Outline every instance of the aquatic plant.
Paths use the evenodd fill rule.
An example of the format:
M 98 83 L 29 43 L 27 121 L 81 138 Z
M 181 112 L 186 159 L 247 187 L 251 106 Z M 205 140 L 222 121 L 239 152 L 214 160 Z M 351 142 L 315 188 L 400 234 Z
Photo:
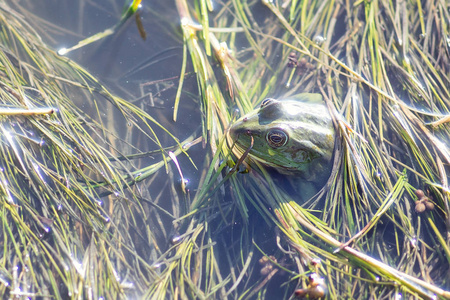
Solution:
M 150 115 L 130 102 L 113 95 L 82 67 L 45 46 L 31 25 L 26 22 L 23 16 L 2 1 L 0 5 L 0 92 L 1 96 L 0 149 L 0 218 L 1 222 L 0 243 L 2 249 L 0 269 L 0 293 L 3 298 L 17 299 L 32 298 L 58 299 L 103 297 L 113 299 L 124 297 L 132 283 L 128 281 L 127 274 L 137 260 L 135 245 L 130 240 L 133 233 L 128 228 L 140 220 L 131 212 L 141 210 L 138 192 L 131 190 L 132 186 L 167 166 L 169 150 L 177 154 L 183 150 L 177 140 Z M 144 153 L 132 145 L 131 137 L 119 128 L 133 128 L 135 135 L 153 147 L 154 151 Z M 136 158 L 153 156 L 158 159 L 142 168 L 134 163 Z M 174 147 L 164 148 L 155 130 L 164 133 Z M 147 231 L 146 243 L 154 238 L 152 231 Z M 122 223 L 117 220 L 127 217 L 132 219 Z M 145 218 L 145 213 L 140 211 L 139 218 Z M 156 251 L 154 247 L 149 247 L 148 251 Z
M 228 148 L 223 145 L 224 133 L 234 117 L 232 107 L 238 107 L 241 114 L 246 113 L 267 97 L 284 97 L 301 92 L 318 92 L 322 94 L 334 119 L 338 137 L 332 174 L 323 189 L 309 201 L 300 204 L 297 196 L 288 194 L 262 166 L 256 166 L 250 175 L 241 175 L 229 169 L 225 179 L 231 203 L 218 205 L 224 223 L 237 231 L 236 218 L 242 222 L 241 233 L 236 240 L 216 242 L 226 249 L 229 270 L 223 267 L 217 272 L 209 271 L 202 290 L 214 290 L 209 282 L 216 281 L 216 297 L 247 298 L 263 298 L 275 288 L 267 284 L 280 271 L 288 272 L 278 297 L 319 297 L 326 288 L 328 298 L 380 299 L 404 296 L 449 298 L 447 273 L 449 265 L 448 224 L 448 136 L 448 57 L 448 26 L 439 20 L 447 19 L 449 6 L 441 2 L 419 2 L 357 1 L 344 3 L 333 1 L 242 1 L 220 2 L 212 15 L 212 2 L 205 1 L 190 2 L 179 0 L 177 4 L 184 36 L 184 45 L 189 51 L 201 88 L 204 134 L 216 158 L 211 162 L 216 174 L 226 169 L 226 163 L 215 164 L 231 158 Z M 269 225 L 276 226 L 272 240 L 280 239 L 277 252 L 265 253 L 258 244 L 258 235 L 268 236 L 250 223 L 247 212 L 254 208 Z M 210 208 L 219 196 L 220 176 L 205 177 L 194 200 L 196 207 Z M 261 271 L 262 276 L 257 279 L 259 256 L 272 257 L 273 272 Z M 181 296 L 190 293 L 199 296 L 199 283 L 195 289 L 190 285 L 178 292 Z M 179 270 L 190 270 L 189 262 L 196 261 L 192 255 L 184 267 L 179 265 Z M 199 212 L 195 220 L 209 220 Z M 175 275 L 171 280 L 189 280 Z M 206 261 L 204 272 L 213 263 Z M 224 274 L 229 274 L 222 282 L 218 280 Z M 184 243 L 199 243 L 192 238 Z M 213 250 L 205 251 L 205 255 L 212 256 Z
M 78 65 L 46 48 L 21 16 L 2 3 L 0 11 L 2 47 L 0 52 L 3 104 L 1 156 L 2 221 L 1 292 L 12 296 L 92 298 L 143 297 L 147 299 L 230 299 L 316 297 L 362 299 L 421 298 L 450 298 L 448 278 L 449 260 L 448 147 L 448 34 L 449 5 L 443 1 L 283 1 L 241 1 L 175 0 L 180 22 L 183 59 L 172 118 L 177 121 L 187 91 L 186 74 L 196 73 L 200 97 L 196 109 L 201 114 L 201 134 L 193 133 L 188 143 L 179 142 L 148 113 L 115 96 Z M 287 97 L 302 92 L 321 93 L 335 121 L 337 140 L 332 172 L 326 185 L 306 203 L 279 182 L 288 180 L 249 160 L 248 153 L 232 153 L 233 141 L 227 141 L 227 129 L 236 118 L 252 110 L 267 97 Z M 177 183 L 178 171 L 168 161 L 189 148 L 196 135 L 204 146 L 197 187 Z M 119 139 L 123 123 L 138 129 Z M 147 167 L 138 158 L 151 155 L 158 159 Z M 174 146 L 168 149 L 161 141 L 161 136 Z M 143 137 L 152 145 L 139 144 Z M 170 200 L 163 196 L 169 190 Z

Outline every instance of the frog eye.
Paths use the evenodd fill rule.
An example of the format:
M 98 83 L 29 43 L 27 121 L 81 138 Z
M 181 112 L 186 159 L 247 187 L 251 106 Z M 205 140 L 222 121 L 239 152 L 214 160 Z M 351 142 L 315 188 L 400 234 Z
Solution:
M 279 129 L 271 129 L 266 135 L 266 140 L 271 147 L 276 148 L 284 146 L 288 141 L 288 136 L 283 130 Z
M 276 101 L 275 99 L 271 98 L 267 98 L 263 100 L 260 105 L 260 108 L 262 108 L 266 106 L 274 101 Z

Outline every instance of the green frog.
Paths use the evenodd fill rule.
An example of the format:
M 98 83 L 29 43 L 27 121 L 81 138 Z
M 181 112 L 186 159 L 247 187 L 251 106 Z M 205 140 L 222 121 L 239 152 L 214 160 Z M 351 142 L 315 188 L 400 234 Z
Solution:
M 316 183 L 322 182 L 330 174 L 331 160 L 334 148 L 335 134 L 331 116 L 320 94 L 303 93 L 284 100 L 265 99 L 258 108 L 236 121 L 230 128 L 228 137 L 229 143 L 234 143 L 235 153 L 243 154 L 250 146 L 252 137 L 254 144 L 249 153 L 250 158 L 273 168 L 284 174 L 296 174 L 306 181 Z

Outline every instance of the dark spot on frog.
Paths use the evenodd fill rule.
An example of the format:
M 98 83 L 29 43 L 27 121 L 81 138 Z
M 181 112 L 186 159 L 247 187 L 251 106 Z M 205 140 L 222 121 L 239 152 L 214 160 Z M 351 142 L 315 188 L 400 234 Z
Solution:
M 272 100 L 264 106 L 260 108 L 258 115 L 259 115 L 259 124 L 264 125 L 268 124 L 283 117 L 284 116 L 284 112 L 282 108 L 282 103 L 276 100 Z

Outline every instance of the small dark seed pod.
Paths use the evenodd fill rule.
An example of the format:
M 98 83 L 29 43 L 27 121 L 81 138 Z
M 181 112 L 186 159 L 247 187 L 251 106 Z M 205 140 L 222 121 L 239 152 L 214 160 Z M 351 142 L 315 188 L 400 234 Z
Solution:
M 311 273 L 311 275 L 309 277 L 309 287 L 314 288 L 324 284 L 324 279 L 321 277 L 316 273 Z
M 322 286 L 318 286 L 310 289 L 308 294 L 311 300 L 312 299 L 317 299 L 323 297 L 325 294 L 325 290 Z
M 423 196 L 424 198 L 424 193 L 421 189 L 417 189 L 415 192 L 416 195 L 420 200 Z
M 313 258 L 311 261 L 311 265 L 314 266 L 320 266 L 321 262 L 322 261 L 318 258 Z
M 320 278 L 317 274 L 318 273 L 311 273 L 308 278 L 309 282 L 310 286 L 311 285 Z
M 289 55 L 288 59 L 288 63 L 287 66 L 291 68 L 294 68 L 298 66 L 297 56 L 295 52 L 291 52 Z
M 263 265 L 267 264 L 269 261 L 268 257 L 264 256 L 260 258 L 259 261 L 260 264 Z
M 426 201 L 425 204 L 426 208 L 429 210 L 433 210 L 435 207 L 434 203 L 430 201 Z
M 264 276 L 268 275 L 272 270 L 273 269 L 272 265 L 268 265 L 270 264 L 267 265 L 260 270 L 260 274 Z
M 296 297 L 300 297 L 301 298 L 306 296 L 308 292 L 309 289 L 296 289 L 294 293 Z
M 426 207 L 424 203 L 421 202 L 419 203 L 415 206 L 415 211 L 418 213 L 423 213 L 426 209 Z

